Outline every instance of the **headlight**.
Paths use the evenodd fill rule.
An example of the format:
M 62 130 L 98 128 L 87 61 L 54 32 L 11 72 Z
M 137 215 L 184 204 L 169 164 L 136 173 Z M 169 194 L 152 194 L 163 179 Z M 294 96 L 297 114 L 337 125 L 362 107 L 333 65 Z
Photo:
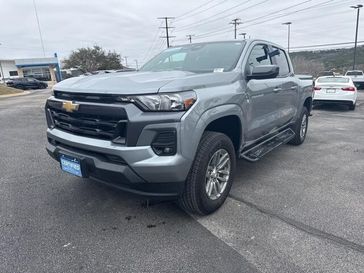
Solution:
M 145 111 L 187 111 L 195 102 L 197 98 L 195 91 L 184 91 L 186 92 L 172 93 L 165 93 L 154 95 L 144 95 L 132 97 L 128 98 L 133 101 L 141 108 Z

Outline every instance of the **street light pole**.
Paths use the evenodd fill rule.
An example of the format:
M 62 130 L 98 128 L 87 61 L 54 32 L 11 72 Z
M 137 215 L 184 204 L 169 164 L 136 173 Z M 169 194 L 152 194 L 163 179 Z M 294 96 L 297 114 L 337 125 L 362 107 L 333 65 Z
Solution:
M 353 70 L 355 70 L 356 66 L 356 56 L 357 46 L 358 30 L 359 22 L 360 8 L 361 8 L 364 6 L 359 4 L 360 5 L 352 6 L 350 7 L 357 10 L 357 16 L 356 27 L 355 40 L 354 53 L 353 66 Z
M 138 60 L 136 58 L 135 60 L 136 66 L 136 70 L 139 70 Z
M 291 29 L 290 29 L 292 22 L 286 22 L 281 25 L 287 25 L 288 27 L 288 45 L 287 50 L 289 54 L 290 48 L 290 35 Z
M 244 40 L 246 40 L 246 34 L 248 33 L 241 33 L 238 35 L 242 35 Z
M 1 79 L 4 80 L 4 78 L 3 69 L 2 64 L 0 59 L 0 67 Z M 0 43 L 1 46 L 3 44 L 1 43 Z

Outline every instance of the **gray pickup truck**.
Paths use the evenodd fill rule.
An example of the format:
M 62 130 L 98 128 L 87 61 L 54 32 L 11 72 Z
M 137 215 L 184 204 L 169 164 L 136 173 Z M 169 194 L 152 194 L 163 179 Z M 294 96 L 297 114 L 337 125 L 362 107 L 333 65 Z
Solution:
M 68 79 L 55 85 L 52 96 L 47 100 L 45 108 L 48 127 L 47 132 L 47 152 L 59 162 L 63 170 L 77 176 L 91 178 L 119 189 L 149 197 L 176 199 L 185 210 L 200 214 L 208 214 L 219 208 L 228 196 L 234 178 L 237 157 L 254 162 L 281 144 L 288 143 L 299 146 L 305 139 L 312 102 L 312 77 L 295 76 L 288 54 L 282 47 L 263 40 L 254 40 L 199 43 L 168 48 L 152 59 L 136 72 L 114 73 Z

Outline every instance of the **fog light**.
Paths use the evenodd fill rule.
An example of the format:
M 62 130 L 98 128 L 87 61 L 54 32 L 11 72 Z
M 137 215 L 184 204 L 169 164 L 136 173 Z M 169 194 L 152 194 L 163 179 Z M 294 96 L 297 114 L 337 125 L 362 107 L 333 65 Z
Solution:
M 176 154 L 177 145 L 175 144 L 177 143 L 176 138 L 176 131 L 175 129 L 171 129 L 169 130 L 165 130 L 158 132 L 151 145 L 153 150 L 157 155 L 162 156 L 168 156 Z

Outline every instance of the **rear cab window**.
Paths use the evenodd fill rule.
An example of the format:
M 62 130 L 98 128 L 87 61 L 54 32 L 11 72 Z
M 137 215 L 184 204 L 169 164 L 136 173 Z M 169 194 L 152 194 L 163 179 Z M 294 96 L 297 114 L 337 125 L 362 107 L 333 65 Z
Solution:
M 350 79 L 345 77 L 326 77 L 322 78 L 319 78 L 317 79 L 317 83 L 349 83 L 350 81 Z
M 275 64 L 279 66 L 279 76 L 281 77 L 285 77 L 290 75 L 291 71 L 287 56 L 284 50 L 281 49 L 273 46 L 270 55 L 274 58 Z
M 351 72 L 347 72 L 346 75 L 349 76 L 363 76 L 363 72 L 359 71 L 349 71 Z

